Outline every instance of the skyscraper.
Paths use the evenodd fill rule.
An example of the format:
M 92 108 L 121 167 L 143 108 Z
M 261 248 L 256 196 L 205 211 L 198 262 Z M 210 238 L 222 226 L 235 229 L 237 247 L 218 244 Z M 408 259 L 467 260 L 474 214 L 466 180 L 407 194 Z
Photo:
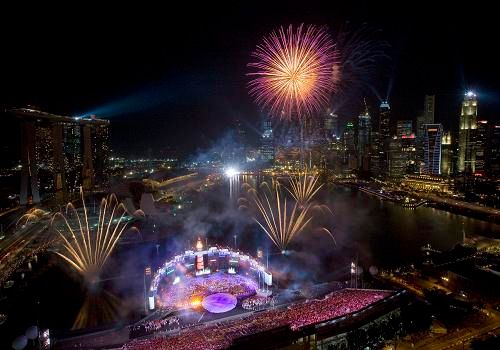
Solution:
M 432 124 L 434 123 L 435 113 L 435 95 L 427 95 L 425 96 L 424 109 L 424 118 L 425 124 Z
M 92 148 L 92 158 L 94 170 L 94 184 L 95 188 L 102 190 L 109 187 L 109 169 L 108 162 L 110 153 L 109 140 L 109 123 L 88 123 L 91 127 L 91 134 L 92 138 L 91 142 Z M 92 116 L 91 119 L 93 121 L 97 120 L 96 116 Z
M 488 122 L 487 120 L 477 120 L 477 128 L 475 132 L 475 169 L 474 173 L 481 175 L 486 175 L 486 166 L 487 146 L 489 133 Z
M 451 132 L 443 132 L 442 140 L 441 145 L 441 174 L 447 176 L 452 175 L 453 171 L 453 146 Z
M 274 138 L 271 117 L 265 117 L 262 122 L 261 146 L 260 148 L 262 160 L 266 162 L 273 162 L 274 158 Z
M 371 140 L 371 118 L 368 109 L 365 103 L 365 111 L 359 115 L 358 120 L 358 135 L 357 139 L 358 161 L 358 168 L 367 171 L 369 170 L 369 160 Z
M 469 174 L 473 174 L 475 171 L 476 156 L 475 151 L 475 131 L 477 127 L 477 110 L 478 108 L 476 94 L 470 91 L 465 94 L 465 97 L 462 103 L 461 113 L 459 125 L 459 144 L 458 167 L 457 165 L 458 172 Z
M 82 185 L 86 190 L 93 189 L 95 184 L 99 189 L 107 186 L 107 161 L 109 154 L 109 148 L 108 131 L 109 121 L 95 118 L 85 118 L 62 116 L 52 114 L 29 108 L 18 108 L 7 111 L 21 120 L 21 160 L 22 164 L 20 198 L 20 204 L 36 203 L 43 199 L 53 200 L 59 204 L 66 200 L 69 194 Z
M 356 149 L 355 144 L 355 139 L 354 126 L 352 122 L 348 122 L 343 133 L 344 153 L 344 162 L 347 163 L 347 167 L 351 170 L 356 169 L 357 165 Z
M 396 132 L 396 136 L 400 137 L 405 136 L 409 136 L 413 134 L 413 124 L 412 120 L 399 120 L 397 121 Z
M 327 140 L 332 140 L 335 138 L 341 136 L 339 135 L 338 126 L 338 115 L 328 110 L 324 120 L 324 128 L 326 135 Z
M 437 175 L 441 174 L 441 149 L 442 133 L 443 133 L 441 124 L 424 124 L 424 171 L 426 174 Z
M 389 150 L 387 154 L 388 160 L 388 175 L 391 179 L 396 180 L 400 180 L 405 176 L 408 162 L 408 153 L 403 151 L 402 142 L 403 138 L 395 136 L 390 139 L 389 144 Z
M 492 124 L 490 127 L 490 134 L 488 147 L 487 158 L 487 171 L 489 176 L 496 177 L 500 176 L 500 124 Z
M 426 95 L 424 99 L 424 109 L 422 115 L 418 116 L 416 126 L 416 136 L 417 160 L 417 164 L 419 168 L 423 167 L 424 159 L 424 124 L 434 124 L 435 120 L 435 95 Z
M 389 176 L 389 151 L 391 139 L 390 130 L 390 107 L 387 101 L 383 101 L 380 106 L 379 113 L 379 135 L 380 149 L 381 151 L 379 159 L 381 175 L 385 176 Z

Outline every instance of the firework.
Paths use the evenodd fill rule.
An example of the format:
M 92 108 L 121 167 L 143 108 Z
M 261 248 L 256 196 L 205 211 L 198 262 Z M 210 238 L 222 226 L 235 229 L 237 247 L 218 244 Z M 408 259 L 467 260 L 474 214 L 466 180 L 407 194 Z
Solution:
M 326 28 L 300 25 L 297 29 L 291 25 L 286 29 L 282 27 L 266 36 L 258 46 L 251 56 L 257 61 L 247 64 L 253 70 L 247 75 L 253 78 L 249 83 L 250 93 L 259 105 L 270 112 L 275 117 L 289 119 L 296 117 L 301 118 L 322 110 L 328 102 L 335 82 L 333 77 L 336 58 L 335 46 Z
M 42 210 L 37 208 L 33 208 L 19 218 L 16 223 L 16 227 L 20 225 L 26 225 L 33 222 L 37 222 L 48 214 L 48 212 Z
M 366 26 L 362 26 L 354 31 L 347 25 L 340 29 L 335 37 L 335 41 L 338 49 L 338 60 L 333 64 L 334 77 L 333 81 L 335 94 L 334 95 L 333 104 L 338 107 L 338 105 L 344 103 L 345 99 L 355 93 L 365 94 L 374 91 L 371 81 L 375 80 L 375 76 L 382 68 L 381 63 L 388 59 L 387 50 L 389 47 L 388 43 L 377 38 L 379 31 L 375 30 Z
M 98 222 L 94 225 L 89 225 L 88 212 L 84 199 L 83 191 L 81 189 L 81 196 L 83 211 L 83 219 L 71 202 L 67 204 L 65 216 L 62 212 L 56 213 L 52 219 L 52 226 L 57 233 L 62 242 L 63 252 L 55 252 L 87 279 L 93 281 L 98 277 L 103 267 L 125 229 L 128 223 L 124 219 L 127 212 L 122 203 L 119 203 L 115 195 L 110 196 L 102 199 L 99 212 L 99 217 Z M 56 225 L 57 219 L 62 219 L 62 225 Z
M 312 219 L 310 213 L 311 207 L 310 203 L 300 209 L 297 203 L 290 204 L 281 194 L 281 190 L 279 184 L 275 187 L 267 187 L 270 191 L 263 191 L 260 195 L 254 188 L 249 191 L 261 217 L 259 218 L 253 218 L 272 241 L 281 251 L 285 251 L 289 243 L 300 233 L 305 229 Z
M 310 202 L 323 185 L 318 183 L 318 177 L 314 175 L 309 175 L 306 168 L 305 171 L 297 176 L 292 176 L 290 179 L 290 188 L 287 188 L 287 190 L 292 196 L 295 200 L 300 206 L 304 206 L 310 203 Z

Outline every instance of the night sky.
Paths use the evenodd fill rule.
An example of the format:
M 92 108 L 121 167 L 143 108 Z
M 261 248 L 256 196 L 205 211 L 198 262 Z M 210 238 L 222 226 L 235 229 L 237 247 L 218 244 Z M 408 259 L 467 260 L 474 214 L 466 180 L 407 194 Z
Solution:
M 76 7 L 72 10 L 41 8 L 1 9 L 2 60 L 0 64 L 2 91 L 0 102 L 2 107 L 30 104 L 52 112 L 72 115 L 94 114 L 111 120 L 112 146 L 118 154 L 139 156 L 149 154 L 158 155 L 173 146 L 182 156 L 208 146 L 229 129 L 236 119 L 242 120 L 249 130 L 250 138 L 255 139 L 260 112 L 247 93 L 246 65 L 255 46 L 263 35 L 281 25 L 306 23 L 329 26 L 333 32 L 347 22 L 354 28 L 365 23 L 371 28 L 382 30 L 380 38 L 390 43 L 389 60 L 381 62 L 380 72 L 372 85 L 382 97 L 390 90 L 389 99 L 396 119 L 414 119 L 422 109 L 424 93 L 437 94 L 437 121 L 443 122 L 446 128 L 456 127 L 462 93 L 469 88 L 475 89 L 479 96 L 479 115 L 491 120 L 499 120 L 500 102 L 499 72 L 496 51 L 498 27 L 497 11 L 485 2 L 475 1 L 463 8 L 458 1 L 438 8 L 438 1 L 400 2 L 399 6 L 381 1 L 342 2 L 330 1 L 320 5 L 309 1 L 271 5 L 267 2 L 247 1 L 229 6 L 203 2 L 210 5 L 201 6 L 190 0 L 184 7 L 148 8 L 85 9 Z M 343 122 L 355 116 L 361 108 L 361 99 L 355 98 L 350 107 L 340 111 Z M 12 145 L 16 143 L 10 124 L 6 123 L 1 129 L 2 144 Z M 366 96 L 373 108 L 378 104 L 375 94 Z

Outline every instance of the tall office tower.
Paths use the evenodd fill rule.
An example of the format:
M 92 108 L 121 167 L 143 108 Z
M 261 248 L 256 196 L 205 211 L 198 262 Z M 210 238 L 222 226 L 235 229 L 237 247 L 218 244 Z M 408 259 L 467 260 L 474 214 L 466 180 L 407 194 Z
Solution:
M 487 120 L 477 120 L 477 128 L 475 132 L 475 174 L 482 175 L 482 176 L 486 175 L 486 160 L 488 148 L 489 129 Z
M 399 120 L 397 121 L 396 132 L 396 136 L 400 137 L 405 136 L 409 136 L 413 134 L 413 124 L 412 120 Z
M 21 176 L 20 204 L 25 205 L 31 203 L 36 203 L 40 202 L 40 197 L 38 175 L 38 168 L 36 159 L 35 144 L 35 124 L 34 120 L 28 119 L 23 119 L 21 123 L 21 165 L 22 163 Z
M 425 124 L 432 124 L 434 123 L 435 113 L 435 95 L 427 95 L 425 96 L 424 109 L 424 116 Z
M 263 161 L 272 163 L 274 160 L 274 138 L 272 125 L 272 121 L 270 117 L 265 117 L 262 122 L 261 146 L 260 148 L 261 158 Z
M 408 154 L 405 152 L 403 152 L 402 145 L 402 138 L 395 136 L 389 140 L 389 150 L 387 154 L 388 160 L 388 175 L 391 179 L 396 180 L 400 180 L 405 176 L 408 162 Z
M 378 132 L 372 131 L 371 136 L 371 142 L 370 171 L 373 176 L 378 177 L 382 176 L 382 168 L 381 162 L 383 155 L 383 151 L 381 147 L 380 137 Z
M 439 175 L 441 172 L 441 146 L 442 136 L 443 132 L 441 124 L 424 124 L 424 171 L 426 174 Z
M 475 147 L 475 133 L 477 126 L 476 119 L 477 121 L 477 112 L 478 108 L 476 94 L 470 91 L 465 94 L 465 97 L 462 103 L 461 113 L 459 125 L 459 145 L 458 164 L 457 168 L 458 172 L 469 174 L 473 174 L 475 171 L 476 160 Z
M 380 106 L 379 113 L 379 136 L 380 148 L 382 151 L 379 161 L 381 169 L 381 175 L 385 176 L 389 176 L 389 148 L 391 139 L 390 130 L 390 107 L 387 101 L 383 101 Z
M 496 177 L 500 176 L 500 124 L 492 124 L 490 127 L 490 134 L 488 147 L 487 158 L 487 172 L 489 176 Z
M 435 116 L 435 95 L 426 95 L 424 101 L 424 110 L 422 115 L 417 118 L 417 137 L 423 137 L 424 133 L 423 124 L 434 124 Z
M 401 141 L 401 151 L 405 154 L 406 158 L 406 173 L 411 173 L 409 174 L 417 173 L 418 169 L 416 159 L 416 138 L 414 133 L 407 135 L 403 135 L 400 137 Z
M 94 172 L 94 185 L 97 189 L 102 190 L 109 188 L 109 167 L 108 165 L 110 149 L 109 144 L 109 124 L 105 123 L 101 123 L 99 124 L 91 124 L 92 138 L 92 157 Z M 92 120 L 96 120 L 96 116 L 91 116 Z
M 387 101 L 383 101 L 380 106 L 379 113 L 379 129 L 380 137 L 383 139 L 390 139 L 390 107 Z
M 40 192 L 42 197 L 55 192 L 55 185 L 56 181 L 55 174 L 54 144 L 55 146 L 52 124 L 50 120 L 44 119 L 37 119 L 35 122 L 35 155 L 36 165 L 38 169 L 38 181 Z
M 339 135 L 338 124 L 338 115 L 328 110 L 324 120 L 324 128 L 327 140 L 331 141 L 335 138 L 341 136 Z
M 82 174 L 81 170 L 82 166 L 81 137 L 81 129 L 80 125 L 72 122 L 71 123 L 65 122 L 63 125 L 63 134 L 64 156 L 64 162 L 66 186 L 70 198 L 79 192 L 79 187 L 81 184 Z
M 102 188 L 106 182 L 107 166 L 107 160 L 109 155 L 108 130 L 109 121 L 95 118 L 76 118 L 56 115 L 29 108 L 18 108 L 7 111 L 21 120 L 21 146 L 22 166 L 20 200 L 20 204 L 36 203 L 43 199 L 52 200 L 58 203 L 66 202 L 68 193 L 74 192 L 78 187 L 83 185 L 87 189 L 93 189 L 85 184 L 94 184 L 94 168 L 97 172 L 97 185 Z
M 348 122 L 345 129 L 343 133 L 344 155 L 344 163 L 347 163 L 348 169 L 356 169 L 357 165 L 355 138 L 354 126 L 352 122 Z
M 424 99 L 424 109 L 422 115 L 417 117 L 416 130 L 416 136 L 417 160 L 419 167 L 423 165 L 424 161 L 424 124 L 434 124 L 435 116 L 435 95 L 426 95 Z
M 357 140 L 358 168 L 368 172 L 369 169 L 369 163 L 371 140 L 371 133 L 372 129 L 371 122 L 371 118 L 367 107 L 365 102 L 365 111 L 359 115 L 358 120 L 358 135 Z
M 453 175 L 453 146 L 451 132 L 443 132 L 442 140 L 441 145 L 441 174 L 447 176 Z

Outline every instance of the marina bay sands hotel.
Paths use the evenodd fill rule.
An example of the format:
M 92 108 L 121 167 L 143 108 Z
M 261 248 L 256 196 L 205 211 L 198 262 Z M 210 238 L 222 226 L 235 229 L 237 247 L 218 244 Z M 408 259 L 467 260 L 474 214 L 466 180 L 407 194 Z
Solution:
M 22 167 L 21 176 L 20 201 L 21 205 L 37 203 L 43 200 L 47 200 L 60 205 L 79 192 L 80 185 L 86 191 L 105 189 L 108 185 L 109 129 L 109 121 L 92 116 L 88 117 L 74 117 L 57 115 L 30 108 L 14 108 L 6 111 L 21 120 L 21 163 Z

